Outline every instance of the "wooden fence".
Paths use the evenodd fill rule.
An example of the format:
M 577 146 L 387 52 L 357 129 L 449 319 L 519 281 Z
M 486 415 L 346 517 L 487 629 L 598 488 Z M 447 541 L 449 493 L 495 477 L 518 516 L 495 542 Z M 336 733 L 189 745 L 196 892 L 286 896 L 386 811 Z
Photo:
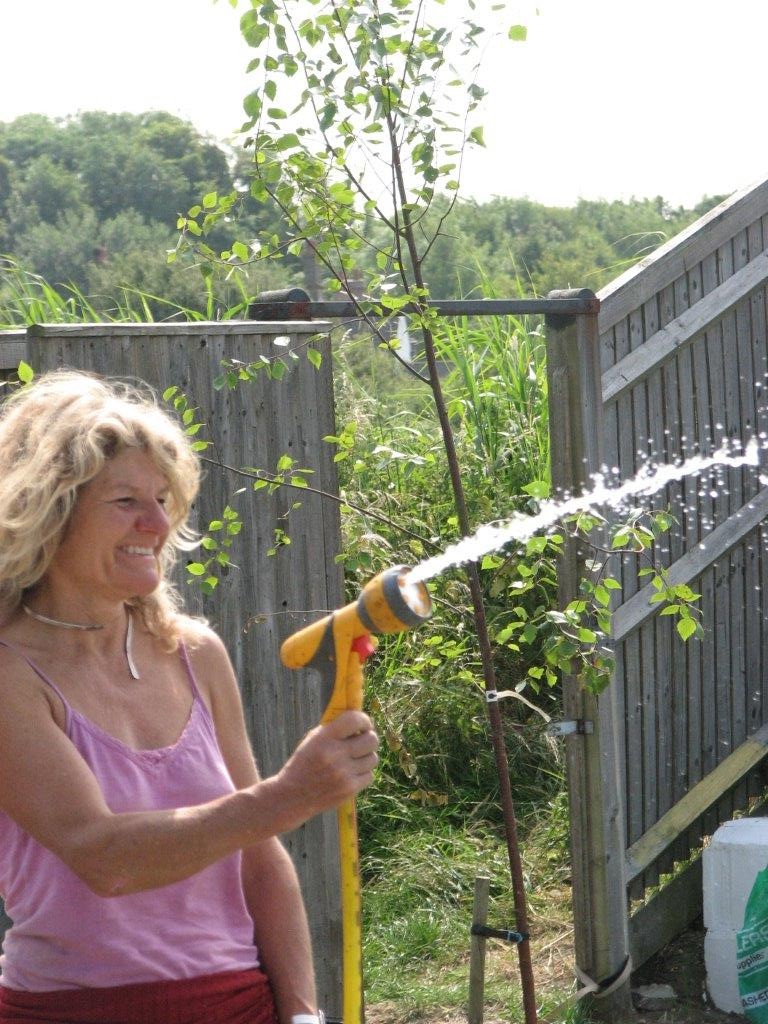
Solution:
M 140 378 L 160 391 L 175 383 L 188 397 L 207 426 L 199 436 L 214 440 L 201 494 L 193 514 L 201 532 L 229 504 L 239 511 L 244 525 L 231 554 L 238 567 L 222 578 L 212 597 L 206 599 L 180 575 L 180 586 L 192 610 L 204 613 L 228 645 L 240 681 L 250 733 L 262 772 L 269 775 L 279 768 L 303 733 L 318 722 L 324 706 L 315 673 L 288 672 L 279 664 L 278 649 L 285 636 L 343 601 L 342 577 L 335 560 L 340 544 L 338 505 L 304 490 L 252 491 L 252 480 L 235 472 L 249 466 L 271 473 L 284 453 L 315 471 L 310 485 L 333 495 L 338 492 L 332 449 L 320 439 L 335 432 L 329 340 L 314 340 L 324 324 L 234 323 L 53 325 L 0 333 L 0 374 L 16 368 L 22 357 L 39 373 L 62 365 L 112 376 Z M 337 871 L 338 860 L 336 819 L 334 814 L 319 817 L 285 839 L 301 877 L 313 935 L 321 1004 L 333 1015 L 341 1016 L 341 927 Z M 282 380 L 270 379 L 265 372 L 233 390 L 211 387 L 224 358 L 256 363 L 264 356 L 282 356 L 290 368 Z M 278 524 L 292 541 L 269 556 Z M 324 357 L 318 370 L 305 357 L 309 341 Z
M 637 968 L 701 912 L 701 875 L 697 852 L 720 822 L 754 807 L 767 784 L 762 770 L 768 742 L 768 581 L 766 457 L 761 452 L 759 468 L 718 470 L 670 484 L 642 507 L 670 509 L 677 523 L 655 553 L 673 583 L 688 582 L 701 596 L 704 640 L 679 641 L 671 618 L 655 615 L 637 556 L 626 556 L 614 567 L 623 586 L 614 617 L 616 668 L 611 685 L 597 701 L 583 693 L 573 679 L 566 683 L 567 717 L 588 721 L 593 731 L 567 739 L 574 845 L 574 881 L 577 963 L 597 981 L 620 969 L 629 951 Z M 600 293 L 600 313 L 570 321 L 548 321 L 553 469 L 556 485 L 571 489 L 604 465 L 617 470 L 616 480 L 629 479 L 648 464 L 679 462 L 735 442 L 743 444 L 768 432 L 768 309 L 768 182 L 732 197 Z M 563 579 L 563 598 L 575 587 L 576 553 Z M 607 1016 L 618 1013 L 627 991 L 617 996 Z

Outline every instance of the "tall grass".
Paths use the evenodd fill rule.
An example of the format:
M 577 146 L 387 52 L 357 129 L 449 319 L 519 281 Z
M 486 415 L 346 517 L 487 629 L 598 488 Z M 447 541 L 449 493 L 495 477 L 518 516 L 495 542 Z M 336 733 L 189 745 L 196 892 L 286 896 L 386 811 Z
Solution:
M 442 322 L 437 338 L 438 353 L 448 371 L 444 384 L 451 414 L 476 448 L 487 479 L 497 481 L 497 492 L 513 496 L 522 494 L 522 488 L 534 480 L 549 481 L 549 438 L 547 416 L 547 387 L 544 338 L 541 325 L 530 318 L 510 317 L 486 318 L 479 322 L 466 319 Z
M 461 1012 L 467 1000 L 469 929 L 475 875 L 486 873 L 492 878 L 492 919 L 498 926 L 515 926 L 498 800 L 498 781 L 488 733 L 478 655 L 469 622 L 467 589 L 459 572 L 431 583 L 438 612 L 432 623 L 418 631 L 382 640 L 385 656 L 367 668 L 367 701 L 384 741 L 377 783 L 360 798 L 367 996 L 380 1020 L 402 1021 Z M 345 517 L 345 559 L 351 597 L 370 574 L 396 562 L 410 563 L 454 538 L 457 528 L 440 438 L 428 391 L 367 339 L 347 338 L 336 346 L 338 422 L 355 424 L 339 462 L 343 492 L 355 502 L 390 519 L 391 525 L 358 517 Z M 476 524 L 522 509 L 530 499 L 524 488 L 534 480 L 549 481 L 545 347 L 539 323 L 514 318 L 445 322 L 437 340 L 464 475 Z M 534 963 L 546 1020 L 559 1024 L 579 1019 L 571 1004 L 571 941 L 566 810 L 560 755 L 538 719 L 514 701 L 506 702 L 505 724 L 531 909 Z M 497 944 L 490 953 L 487 998 L 487 1019 L 522 1020 L 516 950 Z M 482 574 L 491 621 L 504 620 L 516 598 L 506 558 Z M 526 666 L 507 650 L 497 651 L 500 685 L 511 690 L 525 677 Z M 555 600 L 553 573 L 538 600 Z M 557 693 L 541 695 L 553 712 Z
M 0 256 L 0 329 L 10 329 L 38 323 L 197 321 L 229 320 L 245 316 L 251 296 L 246 282 L 238 276 L 229 276 L 224 283 L 210 275 L 204 277 L 200 308 L 192 308 L 127 285 L 119 286 L 116 294 L 111 296 L 87 295 L 75 284 L 54 285 L 8 256 Z

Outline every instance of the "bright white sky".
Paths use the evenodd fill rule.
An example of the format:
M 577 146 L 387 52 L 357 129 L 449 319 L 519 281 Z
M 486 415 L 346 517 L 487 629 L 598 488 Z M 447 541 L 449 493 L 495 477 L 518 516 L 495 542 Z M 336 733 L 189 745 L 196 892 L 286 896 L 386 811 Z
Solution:
M 484 200 L 494 195 L 527 197 L 553 205 L 570 205 L 580 197 L 612 199 L 661 195 L 673 204 L 693 205 L 705 194 L 729 193 L 768 176 L 768 132 L 766 128 L 765 41 L 768 36 L 768 3 L 763 0 L 520 0 L 505 17 L 504 25 L 521 22 L 529 26 L 527 43 L 498 43 L 489 51 L 480 81 L 491 93 L 482 120 L 488 146 L 467 162 L 461 194 Z M 31 111 L 58 117 L 94 109 L 117 111 L 169 110 L 223 141 L 243 120 L 241 100 L 254 87 L 243 72 L 251 54 L 239 35 L 238 13 L 222 0 L 135 0 L 120 4 L 103 0 L 3 0 L 0 70 L 0 122 Z M 446 0 L 446 10 L 465 9 L 466 0 Z

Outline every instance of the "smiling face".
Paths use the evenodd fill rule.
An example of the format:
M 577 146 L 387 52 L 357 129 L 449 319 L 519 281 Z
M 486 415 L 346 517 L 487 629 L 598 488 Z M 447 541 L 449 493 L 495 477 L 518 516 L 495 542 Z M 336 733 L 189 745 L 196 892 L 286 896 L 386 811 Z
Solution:
M 165 506 L 169 490 L 167 480 L 150 456 L 139 450 L 129 449 L 109 460 L 101 471 L 81 489 L 63 539 L 49 566 L 44 582 L 47 588 L 76 590 L 86 602 L 119 601 L 151 594 L 161 581 L 158 559 L 169 532 L 169 520 Z

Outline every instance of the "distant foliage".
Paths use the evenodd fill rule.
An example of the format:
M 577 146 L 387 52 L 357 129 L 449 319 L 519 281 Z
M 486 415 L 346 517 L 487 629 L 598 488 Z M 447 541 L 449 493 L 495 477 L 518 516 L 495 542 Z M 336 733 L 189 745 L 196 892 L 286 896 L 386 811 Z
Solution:
M 88 298 L 95 314 L 115 312 L 114 298 L 129 289 L 164 298 L 149 304 L 150 315 L 167 318 L 171 305 L 207 314 L 211 306 L 211 266 L 201 271 L 168 263 L 167 254 L 177 243 L 176 224 L 204 196 L 238 195 L 235 225 L 229 217 L 206 236 L 212 249 L 227 250 L 234 229 L 251 258 L 250 241 L 283 235 L 281 213 L 276 203 L 258 203 L 248 196 L 247 182 L 253 159 L 244 149 L 232 148 L 200 135 L 193 126 L 168 113 L 115 114 L 93 111 L 58 120 L 32 113 L 0 125 L 0 252 L 56 288 L 71 286 Z M 706 197 L 694 209 L 672 208 L 660 197 L 627 201 L 581 201 L 573 208 L 548 207 L 522 198 L 499 198 L 483 203 L 436 194 L 423 228 L 436 229 L 453 201 L 453 209 L 440 228 L 429 259 L 430 291 L 437 298 L 489 295 L 544 294 L 553 287 L 585 286 L 597 289 L 716 204 L 722 197 Z M 298 284 L 329 298 L 322 268 L 285 251 L 278 260 L 250 262 L 240 273 L 250 294 L 269 288 Z M 214 314 L 230 307 L 242 296 L 224 267 L 215 281 Z
M 209 283 L 205 275 L 169 265 L 166 254 L 176 243 L 176 219 L 201 193 L 236 189 L 244 156 L 200 135 L 191 125 L 163 111 L 137 115 L 89 112 L 70 118 L 53 120 L 41 115 L 26 115 L 0 126 L 0 252 L 57 288 L 69 286 L 88 296 L 96 312 L 108 312 L 115 296 L 125 287 L 164 298 L 150 309 L 157 317 L 167 316 L 169 303 L 203 312 L 208 305 Z M 244 229 L 253 233 L 264 228 L 278 214 L 245 202 L 240 211 Z M 252 292 L 282 283 L 281 269 L 252 268 L 246 276 Z M 227 285 L 222 274 L 219 305 L 226 308 L 239 290 Z
M 657 248 L 726 197 L 706 197 L 693 209 L 671 208 L 660 195 L 652 199 L 632 199 L 628 202 L 580 200 L 573 208 L 550 207 L 521 198 L 496 198 L 484 204 L 465 200 L 456 204 L 434 247 L 429 268 L 430 290 L 435 298 L 464 297 L 492 293 L 500 296 L 543 295 L 554 288 L 587 287 L 597 290 Z M 430 215 L 436 221 L 442 210 L 438 203 Z

